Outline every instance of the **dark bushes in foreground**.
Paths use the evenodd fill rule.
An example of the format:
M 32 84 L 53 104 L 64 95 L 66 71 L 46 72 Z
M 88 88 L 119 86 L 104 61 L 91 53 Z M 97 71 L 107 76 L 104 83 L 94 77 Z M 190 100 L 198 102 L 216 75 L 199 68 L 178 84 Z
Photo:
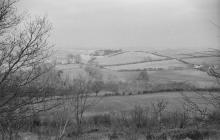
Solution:
M 169 137 L 173 139 L 182 139 L 186 138 L 197 139 L 202 139 L 205 137 L 216 135 L 218 132 L 216 127 L 211 127 L 211 123 L 215 123 L 220 121 L 218 114 L 218 112 L 214 112 L 208 115 L 205 120 L 201 115 L 199 120 L 198 118 L 199 116 L 194 117 L 188 111 L 184 111 L 180 112 L 181 111 L 167 112 L 166 109 L 166 105 L 167 105 L 165 101 L 159 101 L 154 103 L 154 107 L 145 107 L 137 106 L 133 109 L 129 111 L 117 112 L 89 117 L 88 123 L 91 123 L 99 127 L 107 127 L 111 132 L 118 133 L 123 132 L 123 134 L 127 136 L 133 133 L 132 138 L 136 133 L 145 137 L 149 140 L 154 139 L 160 140 L 164 140 Z
M 119 139 L 123 138 L 127 140 L 135 140 L 141 137 L 148 140 L 166 140 L 169 138 L 176 140 L 188 138 L 198 140 L 211 136 L 218 134 L 218 128 L 220 128 L 219 124 L 220 120 L 219 115 L 219 111 L 215 111 L 207 115 L 206 119 L 202 116 L 198 116 L 194 117 L 190 112 L 186 110 L 180 111 L 176 111 L 168 112 L 167 109 L 168 102 L 164 100 L 160 100 L 153 102 L 149 107 L 135 106 L 132 110 L 117 112 L 113 112 L 91 116 L 85 117 L 82 124 L 83 129 L 82 134 L 78 136 L 77 132 L 75 128 L 75 123 L 72 121 L 69 122 L 67 127 L 65 131 L 64 137 L 68 138 L 78 137 L 85 137 L 85 135 L 105 134 L 106 137 Z M 41 120 L 41 117 L 37 116 L 27 121 L 28 124 L 23 126 L 30 126 L 30 128 L 24 128 L 23 131 L 29 131 L 39 135 L 46 135 L 53 136 L 59 134 L 65 124 L 65 122 L 68 117 L 61 110 L 62 115 L 56 116 L 57 113 L 53 113 L 52 118 L 48 116 L 49 119 Z M 25 120 L 24 122 L 21 123 L 25 124 Z M 215 125 L 213 128 L 213 124 Z

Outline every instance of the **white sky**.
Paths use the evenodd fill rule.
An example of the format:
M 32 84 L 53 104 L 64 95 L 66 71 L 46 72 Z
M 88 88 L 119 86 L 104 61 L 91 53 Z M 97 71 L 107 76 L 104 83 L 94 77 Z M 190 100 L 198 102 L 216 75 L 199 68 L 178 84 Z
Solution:
M 220 0 L 21 0 L 18 4 L 19 8 L 23 11 L 27 11 L 32 15 L 47 15 L 50 21 L 52 22 L 54 29 L 52 33 L 51 39 L 55 44 L 57 48 L 90 49 L 97 49 L 112 48 L 116 49 L 120 48 L 125 49 L 154 49 L 179 48 L 220 48 L 220 29 L 211 23 L 212 21 L 220 26 Z

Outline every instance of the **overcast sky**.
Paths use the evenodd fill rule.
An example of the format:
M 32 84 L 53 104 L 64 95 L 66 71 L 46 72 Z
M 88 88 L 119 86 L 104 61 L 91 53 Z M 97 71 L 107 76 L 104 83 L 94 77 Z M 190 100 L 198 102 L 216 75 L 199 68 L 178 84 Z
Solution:
M 19 5 L 19 9 L 28 12 L 32 15 L 47 15 L 50 21 L 52 22 L 54 29 L 52 33 L 51 39 L 55 44 L 57 48 L 90 49 L 104 49 L 109 48 L 120 49 L 145 49 L 145 50 L 154 48 L 158 49 L 175 48 L 220 48 L 220 28 L 216 27 L 213 23 L 220 25 L 220 0 L 20 0 Z

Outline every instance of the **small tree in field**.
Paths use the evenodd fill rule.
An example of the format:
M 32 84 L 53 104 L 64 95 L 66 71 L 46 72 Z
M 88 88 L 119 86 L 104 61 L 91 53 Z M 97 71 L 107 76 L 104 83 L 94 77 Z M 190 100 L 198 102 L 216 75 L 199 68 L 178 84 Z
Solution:
M 91 84 L 91 90 L 95 92 L 96 96 L 97 96 L 100 91 L 104 88 L 104 82 L 102 81 L 93 81 Z
M 101 81 L 103 78 L 103 76 L 100 69 L 97 65 L 93 64 L 88 64 L 85 66 L 85 70 L 88 75 L 89 76 L 91 80 Z
M 149 76 L 146 70 L 142 71 L 141 71 L 137 78 L 137 80 L 144 81 L 144 82 L 148 82 L 149 80 Z
M 85 67 L 85 70 L 87 73 L 91 81 L 91 89 L 94 93 L 95 91 L 96 97 L 100 91 L 104 88 L 103 76 L 101 72 L 99 67 L 97 65 L 93 65 L 89 64 Z

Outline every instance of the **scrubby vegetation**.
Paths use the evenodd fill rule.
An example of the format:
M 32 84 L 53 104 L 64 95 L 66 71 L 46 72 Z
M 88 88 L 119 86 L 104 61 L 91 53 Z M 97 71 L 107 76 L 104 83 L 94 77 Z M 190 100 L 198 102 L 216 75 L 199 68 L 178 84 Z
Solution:
M 168 111 L 167 107 L 169 103 L 165 100 L 157 100 L 156 102 L 152 102 L 151 106 L 144 107 L 140 106 L 136 106 L 131 110 L 116 112 L 109 112 L 109 113 L 83 117 L 81 124 L 81 133 L 78 132 L 77 127 L 76 120 L 70 119 L 71 115 L 68 110 L 64 109 L 51 113 L 51 117 L 47 116 L 43 119 L 38 115 L 31 119 L 26 119 L 21 130 L 31 132 L 38 135 L 41 139 L 45 139 L 51 137 L 58 139 L 83 139 L 95 139 L 99 140 L 103 139 L 134 140 L 142 139 L 145 140 L 149 140 L 186 139 L 186 138 L 195 140 L 206 139 L 210 139 L 217 140 L 219 133 L 219 116 L 217 115 L 220 111 L 216 110 L 211 113 L 204 116 L 200 114 L 194 114 L 189 110 L 186 109 L 181 111 Z

